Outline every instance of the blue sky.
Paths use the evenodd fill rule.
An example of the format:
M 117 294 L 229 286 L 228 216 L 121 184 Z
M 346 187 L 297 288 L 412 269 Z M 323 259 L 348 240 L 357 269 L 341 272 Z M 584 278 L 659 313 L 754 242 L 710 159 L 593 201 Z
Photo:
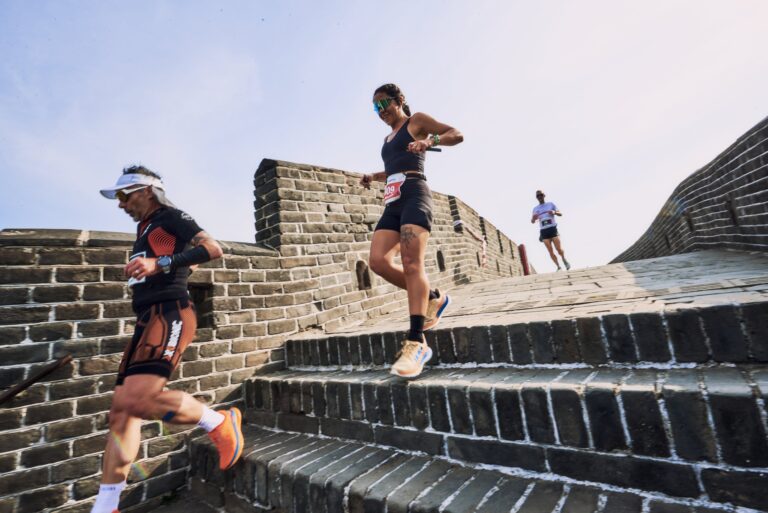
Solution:
M 565 248 L 574 266 L 601 265 L 620 253 L 643 233 L 675 186 L 768 114 L 767 3 L 761 0 L 550 1 L 321 2 L 299 1 L 2 1 L 0 8 L 0 228 L 72 228 L 132 232 L 131 219 L 98 194 L 98 188 L 113 184 L 123 166 L 139 162 L 163 174 L 170 197 L 219 240 L 254 241 L 252 175 L 262 158 L 274 158 L 363 172 L 381 170 L 380 143 L 388 129 L 371 111 L 371 92 L 383 82 L 398 82 L 412 106 L 462 130 L 465 143 L 428 156 L 427 171 L 433 190 L 457 195 L 519 243 L 527 244 L 533 263 L 543 272 L 552 267 L 529 219 L 536 188 L 543 188 L 564 213 L 560 224 Z

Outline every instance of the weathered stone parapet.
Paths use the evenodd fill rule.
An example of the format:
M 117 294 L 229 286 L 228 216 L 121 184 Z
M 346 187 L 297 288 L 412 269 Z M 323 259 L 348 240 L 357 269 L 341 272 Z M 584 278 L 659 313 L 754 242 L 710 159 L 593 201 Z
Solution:
M 0 416 L 0 511 L 87 511 L 98 488 L 100 461 L 107 431 L 107 416 L 120 357 L 136 325 L 123 270 L 135 238 L 134 234 L 78 230 L 7 229 L 0 232 L 0 391 L 24 380 L 61 351 L 72 354 L 74 360 L 2 407 Z M 221 242 L 225 257 L 199 267 L 189 278 L 189 290 L 198 312 L 198 333 L 168 385 L 190 393 L 208 404 L 241 404 L 243 382 L 259 373 L 284 368 L 285 338 L 303 331 L 331 328 L 390 312 L 405 303 L 405 293 L 384 282 L 368 269 L 368 252 L 373 229 L 383 209 L 381 187 L 363 190 L 355 173 L 265 159 L 255 176 L 257 243 Z M 458 199 L 435 193 L 435 222 L 426 262 L 432 284 L 443 288 L 471 281 L 522 274 L 513 243 Z M 186 484 L 188 468 L 187 444 L 192 431 L 152 421 L 144 424 L 141 450 L 122 503 L 125 508 Z M 457 218 L 477 233 L 488 233 L 487 262 L 483 268 L 478 255 L 484 245 L 452 225 Z
M 663 256 L 704 249 L 721 248 L 741 250 L 768 250 L 768 118 L 765 118 L 707 165 L 684 180 L 674 191 L 648 229 L 635 244 L 614 259 L 613 263 Z
M 374 229 L 383 211 L 383 184 L 376 183 L 370 190 L 359 185 L 360 174 L 339 170 L 265 159 L 254 174 L 257 242 L 280 251 L 283 266 L 290 266 L 292 282 L 301 283 L 302 279 L 294 275 L 312 267 L 310 278 L 319 278 L 320 297 L 313 297 L 314 304 L 320 306 L 317 322 L 312 323 L 310 318 L 297 320 L 308 327 L 314 324 L 331 326 L 365 319 L 404 304 L 404 294 L 368 270 L 368 252 Z M 433 228 L 426 259 L 426 268 L 431 284 L 444 288 L 472 281 L 523 275 L 516 245 L 493 225 L 456 197 L 433 192 L 434 213 Z M 318 288 L 318 282 L 306 283 L 311 288 Z M 274 275 L 279 280 L 288 275 Z
M 13 229 L 0 232 L 0 389 L 6 389 L 27 378 L 60 352 L 72 355 L 72 361 L 0 408 L 0 494 L 15 512 L 40 511 L 74 502 L 73 511 L 88 510 L 82 502 L 96 493 L 107 428 L 107 416 L 119 362 L 125 345 L 133 334 L 135 319 L 130 303 L 130 292 L 122 272 L 136 236 L 124 233 L 69 230 L 31 230 Z M 270 322 L 243 331 L 235 322 L 240 306 L 226 303 L 230 278 L 251 288 L 251 281 L 262 276 L 264 263 L 278 260 L 277 252 L 250 244 L 221 242 L 226 256 L 193 272 L 189 289 L 198 309 L 199 327 L 196 339 L 186 352 L 169 388 L 185 390 L 211 405 L 241 401 L 240 383 L 263 369 L 283 367 L 283 352 L 278 343 L 266 337 Z M 164 425 L 157 421 L 145 422 L 139 458 L 131 476 L 127 503 L 142 501 L 151 494 L 168 491 L 186 483 L 187 443 L 191 430 L 178 431 L 173 437 L 163 436 Z M 213 311 L 221 302 L 238 309 Z

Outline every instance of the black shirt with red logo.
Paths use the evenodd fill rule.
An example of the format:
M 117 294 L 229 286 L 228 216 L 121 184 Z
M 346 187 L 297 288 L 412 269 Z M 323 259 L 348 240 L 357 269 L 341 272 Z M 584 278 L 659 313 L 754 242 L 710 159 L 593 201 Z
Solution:
M 137 236 L 130 259 L 139 257 L 152 258 L 179 253 L 190 247 L 192 238 L 202 230 L 190 215 L 176 208 L 161 207 L 138 225 Z M 189 267 L 179 267 L 166 274 L 162 272 L 139 280 L 130 277 L 129 284 L 133 291 L 133 310 L 138 313 L 150 305 L 165 301 L 188 298 L 187 281 L 190 271 Z

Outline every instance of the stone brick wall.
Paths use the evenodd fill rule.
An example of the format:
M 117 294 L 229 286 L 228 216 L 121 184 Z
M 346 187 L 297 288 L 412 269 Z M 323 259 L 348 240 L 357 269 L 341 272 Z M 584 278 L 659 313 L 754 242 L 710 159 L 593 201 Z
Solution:
M 301 329 L 316 325 L 335 326 L 342 323 L 361 321 L 405 304 L 405 294 L 368 270 L 368 252 L 374 228 L 383 210 L 383 184 L 375 184 L 369 191 L 358 185 L 360 174 L 275 160 L 263 160 L 255 176 L 257 243 L 279 250 L 284 266 L 289 266 L 293 274 L 291 288 L 298 292 L 323 289 L 312 301 L 304 303 L 305 309 L 296 320 Z M 444 288 L 472 281 L 523 275 L 517 245 L 458 198 L 433 191 L 434 211 L 433 229 L 427 253 L 426 265 L 431 284 Z M 483 266 L 483 243 L 471 234 L 487 237 L 487 263 Z M 305 276 L 311 271 L 315 276 Z
M 643 259 L 718 247 L 739 250 L 768 251 L 768 118 L 765 118 L 706 166 L 690 176 L 676 188 L 648 229 L 636 243 L 614 259 L 612 263 Z
M 130 234 L 73 230 L 3 230 L 0 234 L 0 392 L 27 378 L 61 351 L 73 355 L 72 362 L 0 407 L 0 513 L 20 513 L 46 511 L 88 512 L 97 491 L 115 373 L 124 347 L 133 333 L 135 318 L 130 307 L 130 294 L 121 272 L 135 238 Z M 367 191 L 357 185 L 359 174 L 265 159 L 255 174 L 257 244 L 223 243 L 225 258 L 201 267 L 190 277 L 190 293 L 198 309 L 199 325 L 196 340 L 188 349 L 168 387 L 185 390 L 209 404 L 242 404 L 242 384 L 249 376 L 284 367 L 285 337 L 309 329 L 322 329 L 362 320 L 405 305 L 405 295 L 367 270 L 368 250 L 373 228 L 382 210 L 382 187 Z M 435 223 L 426 261 L 431 281 L 439 287 L 523 273 L 515 244 L 457 198 L 435 193 Z M 189 430 L 152 421 L 145 423 L 139 458 L 133 469 L 122 505 L 148 503 L 187 482 Z M 482 268 L 482 243 L 470 234 L 487 237 L 487 261 Z

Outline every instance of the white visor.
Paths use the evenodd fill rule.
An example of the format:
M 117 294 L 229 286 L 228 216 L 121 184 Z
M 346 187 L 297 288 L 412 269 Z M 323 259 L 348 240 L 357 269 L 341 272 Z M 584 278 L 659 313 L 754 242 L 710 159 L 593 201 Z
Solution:
M 115 199 L 118 191 L 127 189 L 138 188 L 141 186 L 151 186 L 157 189 L 164 190 L 164 186 L 161 180 L 154 177 L 141 174 L 124 174 L 120 176 L 115 186 L 99 190 L 104 197 L 111 199 Z

